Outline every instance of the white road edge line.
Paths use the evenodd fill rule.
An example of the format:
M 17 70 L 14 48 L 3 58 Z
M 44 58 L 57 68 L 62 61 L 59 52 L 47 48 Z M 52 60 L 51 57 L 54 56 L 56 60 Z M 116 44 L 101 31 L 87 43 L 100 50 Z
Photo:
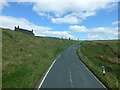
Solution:
M 40 89 L 43 83 L 49 72 L 58 58 L 61 56 L 59 55 L 54 61 L 49 68 L 41 82 L 38 88 L 38 90 Z
M 105 86 L 106 85 L 102 84 L 102 82 L 90 71 L 85 64 L 81 61 L 82 63 L 89 72 L 99 81 L 102 86 L 108 90 Z
M 72 80 L 70 68 L 69 69 L 70 80 L 72 88 L 73 88 L 73 81 Z

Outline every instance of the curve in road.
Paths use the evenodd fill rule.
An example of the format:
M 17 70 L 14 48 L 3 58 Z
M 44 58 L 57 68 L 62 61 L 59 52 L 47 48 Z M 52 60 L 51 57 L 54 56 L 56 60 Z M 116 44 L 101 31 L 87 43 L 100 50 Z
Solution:
M 93 76 L 94 75 L 90 73 L 82 62 L 79 58 L 76 51 L 78 46 L 79 46 L 81 42 L 78 42 L 72 45 L 61 54 L 56 60 L 50 69 L 49 74 L 48 72 L 46 76 L 39 87 L 40 88 L 104 88 L 104 86 Z

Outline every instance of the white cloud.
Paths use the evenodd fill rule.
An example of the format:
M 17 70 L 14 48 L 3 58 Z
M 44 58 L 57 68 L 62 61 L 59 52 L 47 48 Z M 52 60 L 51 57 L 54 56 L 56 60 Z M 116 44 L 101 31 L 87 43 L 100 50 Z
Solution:
M 92 40 L 95 39 L 107 39 L 118 38 L 118 27 L 102 27 L 92 28 L 88 28 L 84 26 L 72 25 L 73 26 L 69 26 L 69 31 L 70 29 L 72 33 L 82 33 L 83 32 L 85 36 L 86 34 L 86 39 Z
M 41 16 L 48 16 L 44 13 L 41 12 L 37 13 Z
M 93 16 L 97 13 L 93 12 L 86 12 L 82 14 L 78 17 L 81 17 L 82 21 L 83 20 L 90 16 Z
M 99 27 L 95 28 L 91 28 L 93 29 L 91 31 L 95 33 L 106 34 L 113 34 L 118 31 L 118 28 L 106 27 Z
M 62 18 L 53 18 L 50 20 L 54 23 L 58 24 L 63 23 L 72 24 L 76 24 L 80 22 L 80 20 L 75 16 L 68 15 Z
M 44 33 L 47 35 L 51 35 L 56 37 L 60 37 L 61 39 L 61 37 L 68 38 L 74 38 L 76 37 L 70 34 L 68 33 L 70 32 L 64 31 L 45 31 Z
M 39 30 L 49 30 L 53 29 L 49 27 L 38 26 L 34 24 L 23 18 L 17 18 L 9 16 L 0 16 L 0 27 L 8 28 L 13 29 L 14 29 L 14 26 L 18 26 L 18 25 L 22 28 L 30 29 Z
M 65 0 L 67 1 L 63 0 L 7 0 L 5 1 L 12 2 L 64 2 L 62 1 L 67 2 L 73 2 L 73 0 Z M 120 0 L 96 0 L 98 1 L 94 0 L 76 0 L 76 2 L 118 2 Z
M 49 27 L 39 26 L 36 25 L 23 18 L 17 18 L 9 16 L 0 16 L 0 27 L 12 29 L 13 30 L 15 26 L 19 26 L 18 25 L 22 28 L 30 30 L 33 29 L 34 31 L 39 30 L 41 31 L 39 32 L 48 31 L 46 30 L 50 30 L 53 29 Z
M 33 9 L 34 11 L 39 12 L 45 12 L 43 13 L 48 12 L 50 12 L 54 14 L 54 15 L 59 17 L 60 16 L 65 14 L 69 12 L 78 12 L 76 13 L 83 11 L 95 11 L 101 9 L 105 9 L 113 4 L 110 4 L 110 1 L 108 0 L 105 2 L 99 1 L 101 2 L 97 2 L 94 0 L 94 2 L 90 2 L 89 0 L 85 0 L 83 3 L 83 1 L 79 1 L 71 0 L 71 2 L 68 1 L 68 2 L 61 0 L 63 1 L 57 0 L 51 0 L 53 1 L 44 0 L 44 3 L 43 0 L 39 0 L 41 1 L 35 3 Z
M 44 16 L 42 15 L 50 14 L 48 15 L 53 17 L 54 18 L 50 18 L 53 23 L 62 24 L 60 23 L 76 24 L 80 23 L 87 18 L 96 14 L 96 12 L 102 9 L 106 9 L 104 10 L 111 9 L 113 7 L 115 7 L 115 3 L 110 3 L 117 0 L 97 0 L 99 1 L 91 0 L 92 1 L 88 0 L 83 1 L 77 0 L 78 1 L 72 0 L 68 1 L 58 0 L 40 0 L 39 2 L 35 2 L 33 6 L 33 11 L 37 12 L 38 14 Z M 41 13 L 43 14 L 40 14 Z
M 92 34 L 87 34 L 87 39 L 90 40 L 95 40 L 102 39 L 100 35 L 96 34 L 98 35 Z
M 34 11 L 38 13 L 38 15 L 48 17 L 46 18 L 51 19 L 52 22 L 58 24 L 64 23 L 67 24 L 65 23 L 71 24 L 75 24 L 82 23 L 82 21 L 91 16 L 96 15 L 96 12 L 102 9 L 108 10 L 107 9 L 111 10 L 111 8 L 116 6 L 118 4 L 112 3 L 110 2 L 118 2 L 118 0 L 96 0 L 98 1 L 94 0 L 8 0 L 6 1 L 13 2 L 18 2 L 23 3 L 28 2 L 33 4 L 33 9 L 32 7 L 33 11 Z
M 33 29 L 36 36 L 51 36 L 58 37 L 62 38 L 61 37 L 67 38 L 71 37 L 69 38 L 76 38 L 69 33 L 70 32 L 64 31 L 49 31 L 53 29 L 50 27 L 39 26 L 34 24 L 27 20 L 23 18 L 17 18 L 9 16 L 0 16 L 0 27 L 4 28 L 8 28 L 13 30 L 15 26 L 18 26 L 19 24 L 20 28 L 29 29 L 27 30 L 32 30 Z
M 82 23 L 82 20 L 86 19 L 87 17 L 95 15 L 95 12 L 88 12 L 82 13 L 84 12 L 80 12 L 78 13 L 73 13 L 63 16 L 65 17 L 58 18 L 60 17 L 56 18 L 51 18 L 51 21 L 54 23 L 59 24 L 63 23 L 68 24 L 75 24 Z
M 70 25 L 72 26 L 68 26 L 70 27 L 68 28 L 74 32 L 87 32 L 91 33 L 89 32 L 96 33 L 107 33 L 105 34 L 110 33 L 111 33 L 111 34 L 115 32 L 116 31 L 118 31 L 118 28 L 116 26 L 115 28 L 109 27 L 102 27 L 92 28 L 88 28 L 84 26 L 75 25 Z
M 96 39 L 111 39 L 115 38 L 118 39 L 118 27 L 99 27 L 97 28 L 93 28 L 90 33 L 92 35 L 99 35 L 99 37 L 97 38 L 93 38 Z
M 111 24 L 116 25 L 120 24 L 120 21 L 115 21 Z
M 28 2 L 26 3 L 30 2 L 32 3 L 35 2 L 39 2 L 39 0 L 5 0 L 8 2 Z
M 5 6 L 9 6 L 9 5 L 6 0 L 1 0 L 0 3 L 0 11 L 2 11 L 3 10 Z
M 73 25 L 68 28 L 74 32 L 87 32 L 89 30 L 84 26 Z

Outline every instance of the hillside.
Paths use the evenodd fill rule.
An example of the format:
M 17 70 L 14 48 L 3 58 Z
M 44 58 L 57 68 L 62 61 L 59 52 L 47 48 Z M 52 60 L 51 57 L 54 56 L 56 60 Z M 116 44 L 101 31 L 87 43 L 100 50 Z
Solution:
M 81 59 L 92 72 L 104 83 L 107 88 L 118 88 L 120 89 L 119 87 L 120 83 L 120 70 L 119 72 L 120 64 L 120 54 L 118 50 L 118 46 L 120 43 L 120 41 L 118 40 L 102 40 L 104 41 L 100 40 L 102 41 L 87 41 L 81 44 L 78 48 L 78 54 Z M 105 66 L 106 73 L 104 77 L 102 71 L 102 66 Z
M 2 29 L 2 41 L 3 45 L 2 50 L 2 76 L 3 74 L 2 81 L 2 87 L 5 88 L 33 88 L 42 75 L 45 73 L 48 68 L 58 55 L 72 44 L 76 41 L 62 39 L 46 37 L 37 37 L 19 32 L 14 31 L 7 29 Z

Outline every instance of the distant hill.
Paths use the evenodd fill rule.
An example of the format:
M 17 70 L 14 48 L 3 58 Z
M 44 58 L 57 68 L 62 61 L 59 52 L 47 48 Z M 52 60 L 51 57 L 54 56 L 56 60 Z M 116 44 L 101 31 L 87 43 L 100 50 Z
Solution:
M 13 31 L 8 29 L 2 29 L 2 44 L 3 42 L 2 49 L 2 67 L 3 65 L 2 71 L 2 75 L 3 75 L 2 79 L 2 84 L 3 88 L 33 88 L 39 79 L 41 78 L 48 68 L 58 55 L 76 41 L 62 39 L 46 37 L 36 37 L 32 35 L 22 33 L 22 32 Z

